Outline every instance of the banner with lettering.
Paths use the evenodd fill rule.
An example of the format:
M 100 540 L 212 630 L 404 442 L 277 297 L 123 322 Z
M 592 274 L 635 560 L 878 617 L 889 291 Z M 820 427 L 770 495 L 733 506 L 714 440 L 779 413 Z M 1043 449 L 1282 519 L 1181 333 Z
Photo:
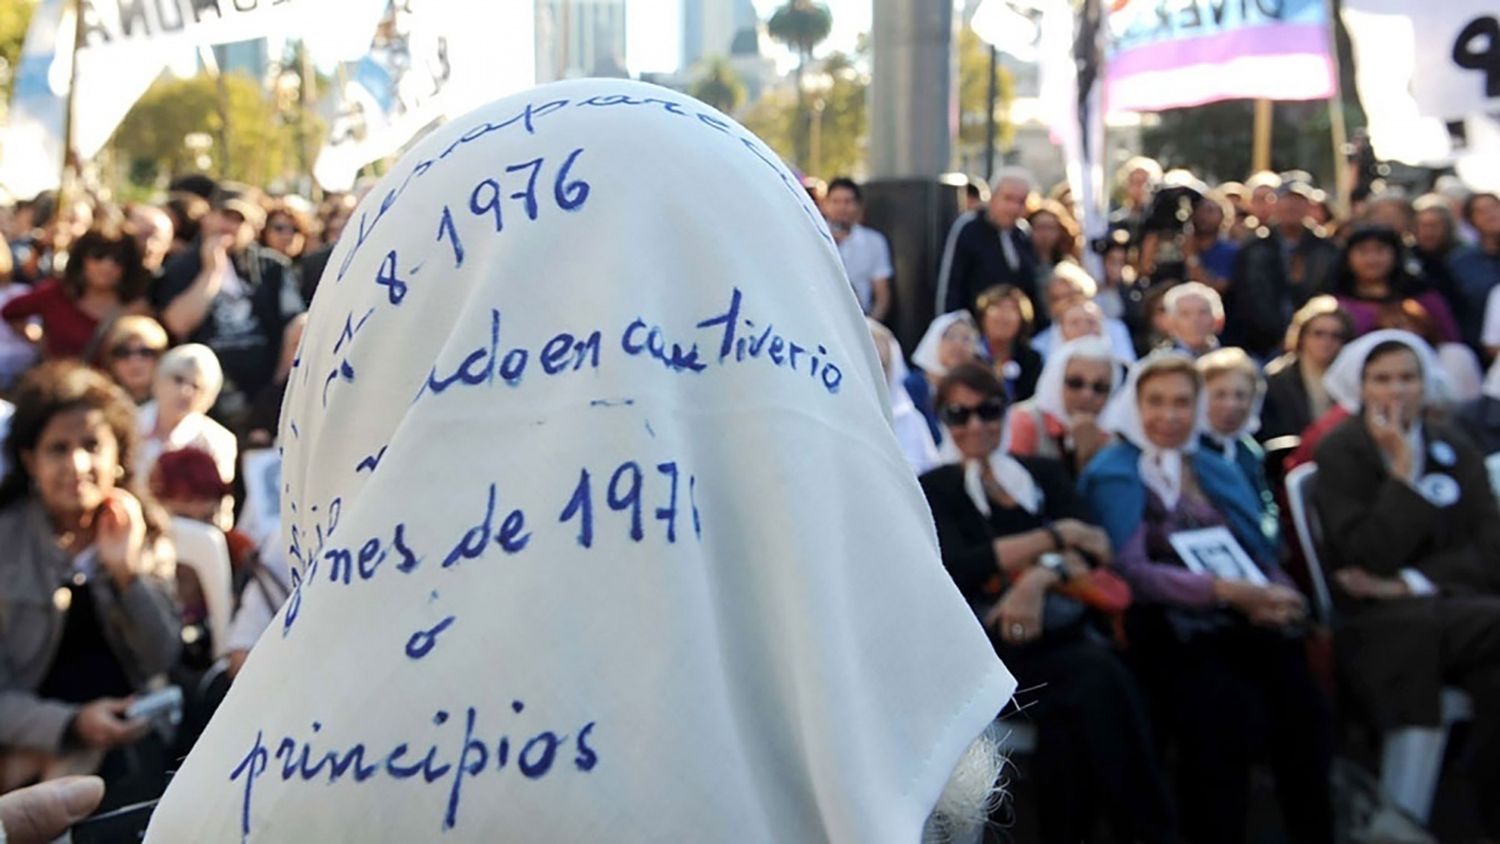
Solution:
M 1115 0 L 1111 7 L 1106 96 L 1108 111 L 1156 111 L 1232 99 L 1310 100 L 1331 97 L 1337 86 L 1336 70 L 1330 56 L 1329 19 L 1325 0 Z
M 368 33 L 376 21 L 370 0 L 85 0 L 79 1 L 83 22 L 76 26 L 72 4 L 57 0 L 42 0 L 35 10 L 12 103 L 13 125 L 7 133 L 0 181 L 23 197 L 56 186 L 61 171 L 63 122 L 75 30 L 81 35 L 74 88 L 72 148 L 81 159 L 91 159 L 104 146 L 124 116 L 171 60 L 199 47 L 323 29 L 332 26 L 362 28 Z M 12 162 L 12 155 L 24 159 L 24 166 Z M 377 17 L 385 3 L 373 7 Z
M 1346 0 L 1341 13 L 1353 47 L 1356 86 L 1367 118 L 1370 139 L 1378 158 L 1428 166 L 1455 166 L 1473 184 L 1493 184 L 1493 164 L 1500 154 L 1500 27 L 1491 1 L 1458 0 L 1417 6 L 1398 0 Z

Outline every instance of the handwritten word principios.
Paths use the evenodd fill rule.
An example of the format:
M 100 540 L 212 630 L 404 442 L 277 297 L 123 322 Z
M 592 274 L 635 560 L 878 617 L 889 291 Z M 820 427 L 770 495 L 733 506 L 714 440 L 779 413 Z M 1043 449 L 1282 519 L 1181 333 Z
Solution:
M 443 817 L 434 823 L 444 832 L 459 825 L 464 782 L 487 775 L 503 775 L 509 767 L 526 780 L 536 781 L 563 769 L 586 775 L 600 763 L 594 740 L 595 721 L 586 722 L 572 734 L 543 728 L 523 740 L 502 733 L 492 745 L 488 737 L 495 734 L 480 724 L 476 707 L 465 707 L 460 740 L 455 728 L 444 728 L 453 718 L 443 709 L 433 715 L 431 732 L 448 733 L 421 740 L 414 737 L 419 726 L 405 733 L 406 738 L 390 738 L 377 743 L 361 741 L 335 748 L 314 748 L 323 723 L 314 720 L 309 737 L 285 736 L 271 750 L 263 731 L 257 731 L 253 744 L 229 774 L 229 782 L 241 782 L 241 834 L 247 841 L 251 834 L 256 781 L 268 775 L 292 786 L 357 786 L 371 780 L 410 781 L 421 787 L 440 783 L 449 790 Z M 518 699 L 510 707 L 518 720 L 527 707 Z

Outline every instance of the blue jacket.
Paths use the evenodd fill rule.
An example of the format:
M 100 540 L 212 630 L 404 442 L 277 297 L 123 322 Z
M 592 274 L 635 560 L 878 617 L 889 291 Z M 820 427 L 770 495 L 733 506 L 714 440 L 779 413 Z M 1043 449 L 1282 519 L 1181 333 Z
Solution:
M 1273 545 L 1279 542 L 1279 510 L 1265 474 L 1265 451 L 1255 439 L 1247 435 L 1236 441 L 1234 463 L 1250 484 L 1259 504 L 1261 531 L 1271 538 Z M 1223 456 L 1218 444 L 1203 434 L 1200 438 L 1200 447 L 1210 449 L 1215 455 Z
M 1080 493 L 1092 508 L 1116 551 L 1122 548 L 1140 526 L 1146 510 L 1147 491 L 1140 478 L 1138 466 L 1141 450 L 1130 442 L 1118 442 L 1100 451 L 1087 466 L 1079 482 Z M 1239 468 L 1217 455 L 1203 449 L 1187 456 L 1200 487 L 1225 519 L 1232 533 L 1250 555 L 1260 563 L 1275 565 L 1278 559 L 1276 536 L 1265 532 L 1259 502 L 1251 485 Z

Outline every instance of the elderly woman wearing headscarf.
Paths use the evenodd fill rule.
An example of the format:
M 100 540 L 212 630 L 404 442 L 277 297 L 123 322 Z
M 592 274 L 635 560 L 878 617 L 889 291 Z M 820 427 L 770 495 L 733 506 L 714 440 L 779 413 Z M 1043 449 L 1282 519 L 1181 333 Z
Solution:
M 1454 420 L 1487 457 L 1500 451 L 1500 358 L 1488 368 L 1479 397 L 1461 406 L 1454 415 Z
M 1245 351 L 1237 347 L 1217 349 L 1197 359 L 1196 365 L 1202 377 L 1205 392 L 1200 423 L 1200 446 L 1218 454 L 1239 469 L 1251 486 L 1259 503 L 1262 532 L 1276 542 L 1278 535 L 1278 509 L 1265 473 L 1265 452 L 1253 435 L 1259 430 L 1261 411 L 1267 387 L 1258 367 Z
M 1009 415 L 1009 449 L 1012 454 L 1059 460 L 1071 479 L 1076 479 L 1096 453 L 1109 442 L 1110 434 L 1099 426 L 1098 417 L 1121 380 L 1123 370 L 1116 360 L 1108 341 L 1101 337 L 1091 336 L 1068 341 L 1054 351 L 1045 364 L 1033 399 L 1017 405 Z
M 1159 351 L 1137 363 L 1105 412 L 1105 425 L 1123 438 L 1097 455 L 1084 474 L 1080 487 L 1110 536 L 1117 566 L 1137 598 L 1126 619 L 1131 646 L 1161 729 L 1177 742 L 1177 780 L 1184 837 L 1191 842 L 1242 841 L 1246 827 L 1250 766 L 1261 748 L 1269 747 L 1289 839 L 1331 841 L 1333 824 L 1328 781 L 1332 751 L 1331 718 L 1328 707 L 1309 674 L 1298 626 L 1305 616 L 1305 603 L 1276 563 L 1277 547 L 1264 529 L 1254 491 L 1243 475 L 1220 455 L 1199 446 L 1197 431 L 1203 382 L 1191 358 Z
M 1406 332 L 1380 331 L 1359 339 L 1341 356 L 1327 377 L 1345 393 L 1358 392 L 1359 405 L 1319 446 L 1316 500 L 1341 612 L 1335 638 L 1341 666 L 1355 696 L 1383 729 L 1404 725 L 1440 725 L 1443 686 L 1456 684 L 1471 694 L 1475 716 L 1467 759 L 1486 836 L 1500 839 L 1500 808 L 1493 799 L 1500 791 L 1500 511 L 1490 487 L 1482 455 L 1454 425 L 1422 417 L 1422 402 L 1436 364 L 1427 344 Z
M 361 205 L 328 262 L 284 403 L 282 530 L 294 576 L 291 597 L 260 641 L 153 816 L 148 841 L 689 839 L 887 841 L 967 838 L 984 802 L 951 799 L 965 782 L 987 796 L 998 770 L 976 744 L 1016 687 L 944 570 L 926 504 L 893 434 L 878 358 L 826 227 L 798 181 L 764 145 L 727 117 L 677 92 L 624 80 L 578 80 L 541 87 L 484 106 L 418 140 Z M 721 198 L 714 216 L 659 185 L 683 179 Z
M 905 459 L 918 476 L 939 463 L 939 453 L 924 418 L 916 408 L 903 384 L 909 374 L 898 342 L 892 333 L 879 321 L 867 317 L 867 322 L 886 380 L 893 427 Z
M 939 385 L 938 404 L 957 460 L 920 477 L 936 523 L 944 564 L 965 597 L 989 626 L 996 649 L 1024 685 L 1045 688 L 1025 714 L 1038 727 L 1038 746 L 1030 772 L 1038 783 L 1041 830 L 1045 841 L 1074 842 L 1086 837 L 1097 818 L 1107 817 L 1119 841 L 1172 841 L 1168 799 L 1149 747 L 1147 722 L 1136 685 L 1091 623 L 1084 605 L 1060 591 L 1110 559 L 1108 536 L 1090 523 L 1066 468 L 1055 459 L 1009 456 L 1001 446 L 1006 414 L 1006 394 L 1000 379 L 983 364 L 971 363 L 954 368 Z
M 942 430 L 934 400 L 937 385 L 950 369 L 977 359 L 979 333 L 972 316 L 966 309 L 940 315 L 934 319 L 920 341 L 911 358 L 916 370 L 908 373 L 903 382 L 908 394 L 916 407 L 926 420 L 935 443 L 942 443 Z

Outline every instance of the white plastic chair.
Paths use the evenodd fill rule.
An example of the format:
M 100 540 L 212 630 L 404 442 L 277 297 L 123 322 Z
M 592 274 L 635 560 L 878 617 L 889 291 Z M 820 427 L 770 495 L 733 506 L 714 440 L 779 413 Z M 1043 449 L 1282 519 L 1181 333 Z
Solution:
M 172 517 L 170 537 L 175 546 L 178 564 L 190 567 L 196 574 L 205 598 L 208 628 L 211 635 L 215 657 L 223 656 L 227 648 L 229 624 L 233 610 L 230 558 L 224 534 L 213 526 L 180 517 Z
M 1471 699 L 1457 688 L 1445 688 L 1441 700 L 1441 725 L 1436 727 L 1406 726 L 1389 731 L 1382 740 L 1381 785 L 1393 801 L 1410 816 L 1422 823 L 1427 823 L 1440 775 L 1450 729 L 1453 724 L 1473 718 Z M 1332 601 L 1318 552 L 1321 542 L 1321 527 L 1311 502 L 1318 468 L 1310 463 L 1294 468 L 1286 478 L 1287 496 L 1295 529 L 1314 589 L 1319 613 L 1325 623 L 1331 623 L 1333 615 Z

